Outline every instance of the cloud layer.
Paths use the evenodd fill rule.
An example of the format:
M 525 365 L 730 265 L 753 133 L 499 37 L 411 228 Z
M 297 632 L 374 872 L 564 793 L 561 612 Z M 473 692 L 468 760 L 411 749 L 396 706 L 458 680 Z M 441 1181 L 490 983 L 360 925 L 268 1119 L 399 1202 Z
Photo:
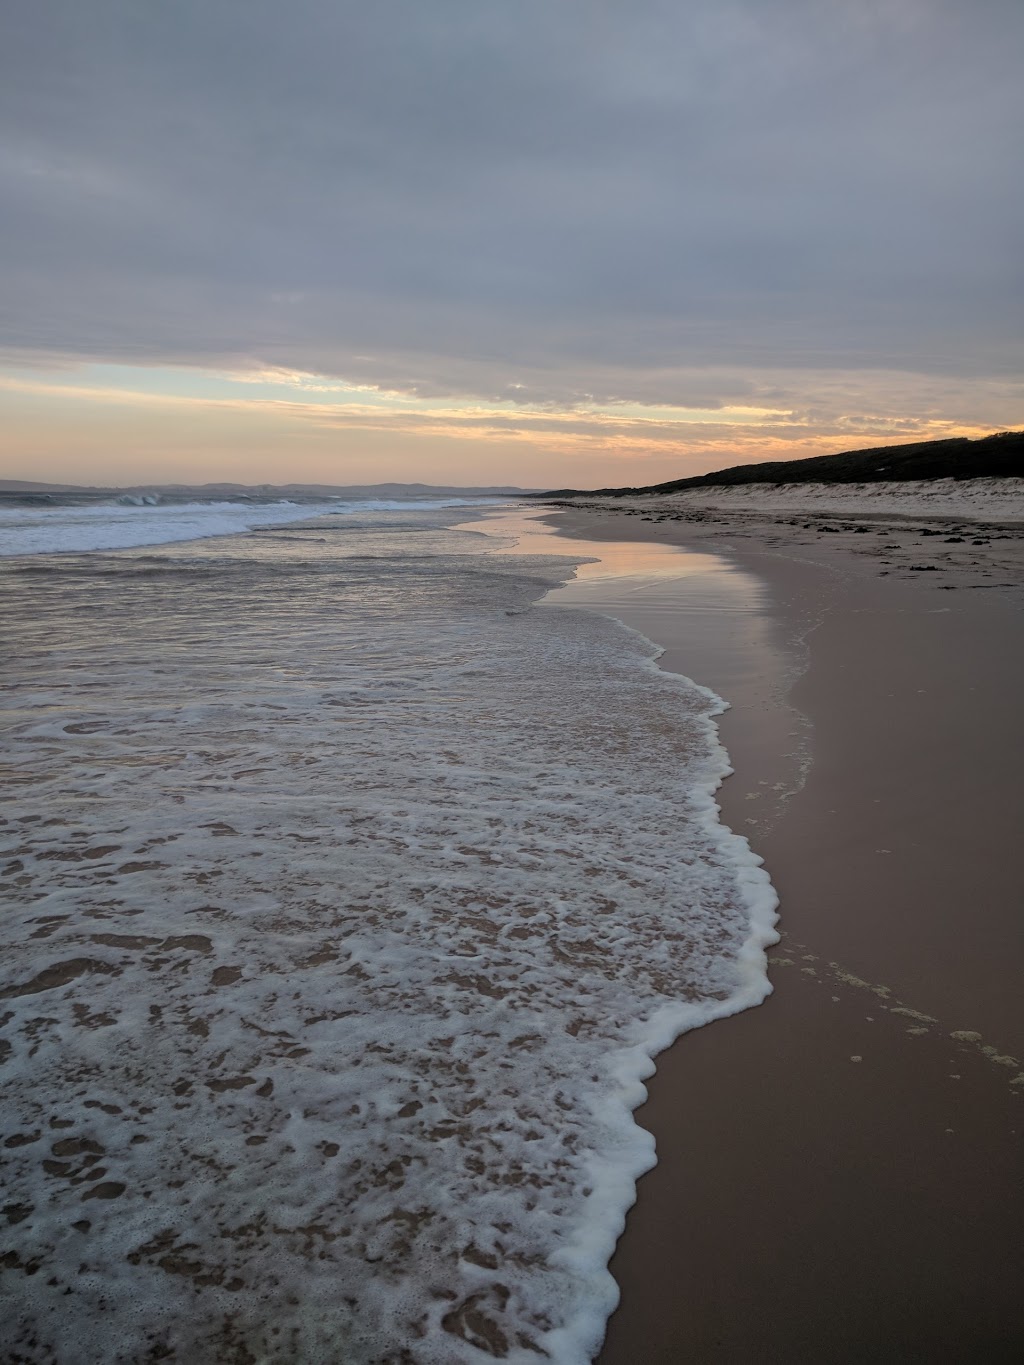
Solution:
M 561 411 L 620 403 L 780 409 L 833 424 L 870 416 L 875 400 L 829 407 L 823 395 L 899 371 L 911 404 L 936 386 L 1010 385 L 1023 370 L 1024 187 L 1017 172 L 1024 106 L 1019 70 L 1024 8 L 1015 0 L 635 0 L 431 0 L 293 0 L 184 0 L 142 7 L 133 0 L 41 0 L 8 13 L 0 53 L 1 341 L 6 359 L 35 366 L 80 360 L 299 371 L 430 398 L 455 397 Z M 916 414 L 970 423 L 966 409 Z

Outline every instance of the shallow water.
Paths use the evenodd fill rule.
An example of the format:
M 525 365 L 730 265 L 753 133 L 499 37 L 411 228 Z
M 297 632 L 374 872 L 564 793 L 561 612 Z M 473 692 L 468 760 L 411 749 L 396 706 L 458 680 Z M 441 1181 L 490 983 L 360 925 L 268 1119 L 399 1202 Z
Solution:
M 148 1359 L 364 1362 L 589 1359 L 617 1297 L 606 1264 L 653 1143 L 631 1118 L 654 1052 L 683 1030 L 762 999 L 775 895 L 745 843 L 719 826 L 711 793 L 726 768 L 712 720 L 721 704 L 707 691 L 653 666 L 654 647 L 612 621 L 585 612 L 536 610 L 535 601 L 573 572 L 567 556 L 515 557 L 437 511 L 377 514 L 147 551 L 8 559 L 3 566 L 10 662 L 5 674 L 8 814 L 2 827 L 5 957 L 0 984 L 5 1094 L 5 1197 L 14 1245 L 0 1343 L 26 1361 L 133 1362 Z

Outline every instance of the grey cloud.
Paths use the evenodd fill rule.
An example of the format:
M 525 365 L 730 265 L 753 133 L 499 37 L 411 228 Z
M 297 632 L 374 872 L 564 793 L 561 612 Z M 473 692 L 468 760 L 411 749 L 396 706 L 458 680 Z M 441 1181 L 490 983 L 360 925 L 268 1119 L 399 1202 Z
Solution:
M 532 395 L 530 401 L 565 401 L 592 391 L 649 401 L 651 368 L 659 395 L 675 367 L 887 367 L 955 374 L 1008 374 L 1020 369 L 1023 197 L 1017 170 L 1023 107 L 1018 67 L 1024 21 L 1020 0 L 888 0 L 694 0 L 693 4 L 564 0 L 388 2 L 191 0 L 156 6 L 132 0 L 40 0 L 7 12 L 0 64 L 3 332 L 7 347 L 150 362 L 281 364 L 427 392 Z

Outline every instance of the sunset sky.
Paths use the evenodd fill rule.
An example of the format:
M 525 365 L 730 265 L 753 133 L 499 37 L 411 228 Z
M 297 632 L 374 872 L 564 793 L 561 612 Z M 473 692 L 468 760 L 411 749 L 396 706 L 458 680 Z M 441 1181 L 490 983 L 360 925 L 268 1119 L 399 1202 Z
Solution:
M 6 9 L 0 46 L 0 477 L 92 483 L 241 481 L 640 484 L 737 463 L 1024 425 L 1024 85 L 1022 0 L 400 0 L 173 0 L 38 0 Z

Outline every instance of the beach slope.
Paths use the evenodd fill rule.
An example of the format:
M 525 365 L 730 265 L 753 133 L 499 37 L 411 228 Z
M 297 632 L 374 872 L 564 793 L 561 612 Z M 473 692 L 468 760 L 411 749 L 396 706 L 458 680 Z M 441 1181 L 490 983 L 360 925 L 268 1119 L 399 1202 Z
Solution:
M 762 855 L 780 895 L 783 939 L 772 955 L 775 993 L 763 1007 L 689 1034 L 663 1056 L 638 1119 L 656 1135 L 660 1165 L 644 1179 L 612 1266 L 623 1296 L 610 1323 L 601 1365 L 681 1361 L 1010 1361 L 1024 1350 L 1021 1143 L 1024 1095 L 1024 1018 L 1019 1006 L 1024 940 L 1019 851 L 1024 653 L 1021 628 L 1022 508 L 1003 487 L 998 522 L 987 521 L 968 495 L 920 484 L 881 507 L 853 490 L 825 506 L 791 488 L 782 501 L 764 489 L 723 490 L 732 504 L 709 506 L 712 493 L 568 507 L 551 518 L 563 534 L 595 540 L 650 539 L 717 551 L 763 578 L 770 625 L 792 661 L 787 700 L 811 722 L 810 765 L 796 791 L 786 784 L 786 756 L 757 741 L 764 701 L 743 697 L 719 723 L 736 772 L 718 793 L 724 819 Z M 663 664 L 729 694 L 694 639 L 662 612 Z

